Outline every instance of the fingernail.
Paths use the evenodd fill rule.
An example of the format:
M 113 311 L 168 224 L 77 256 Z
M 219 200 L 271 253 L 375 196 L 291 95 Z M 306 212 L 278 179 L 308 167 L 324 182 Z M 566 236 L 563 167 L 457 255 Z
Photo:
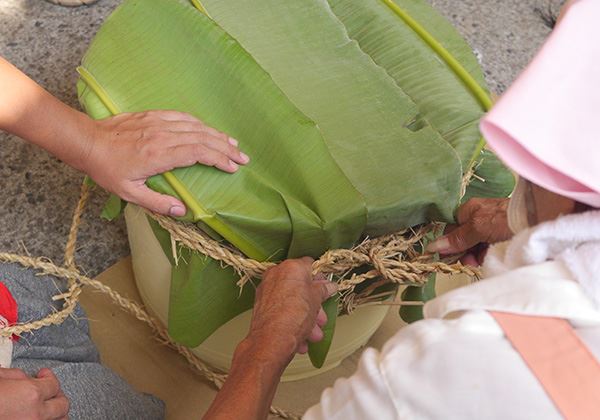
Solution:
M 427 245 L 426 250 L 431 253 L 440 252 L 442 253 L 450 248 L 450 243 L 447 237 L 442 237 Z
M 174 217 L 181 217 L 185 215 L 186 213 L 186 209 L 180 206 L 176 205 L 170 208 L 169 214 Z
M 229 164 L 231 168 L 235 171 L 237 171 L 239 167 L 240 166 L 236 164 L 236 163 L 231 160 L 229 160 Z
M 332 296 L 337 293 L 338 289 L 338 284 L 333 282 L 329 282 L 325 284 L 326 289 L 329 296 Z
M 228 140 L 229 144 L 237 147 L 239 144 L 239 143 L 236 139 L 229 137 Z
M 240 152 L 240 156 L 242 160 L 243 163 L 245 164 L 249 162 L 250 160 L 249 156 L 242 152 Z

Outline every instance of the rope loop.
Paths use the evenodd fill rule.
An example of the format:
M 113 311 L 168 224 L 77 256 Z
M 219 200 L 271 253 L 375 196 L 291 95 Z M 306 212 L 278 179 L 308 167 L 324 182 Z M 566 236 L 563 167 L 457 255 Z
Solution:
M 313 263 L 313 273 L 320 273 L 334 276 L 338 283 L 340 292 L 352 291 L 360 284 L 377 278 L 387 283 L 394 283 L 400 285 L 423 285 L 431 273 L 462 274 L 478 278 L 480 273 L 477 269 L 465 266 L 458 262 L 450 263 L 435 261 L 433 255 L 421 254 L 423 237 L 439 228 L 439 224 L 430 224 L 414 230 L 410 229 L 373 239 L 366 239 L 352 249 L 329 250 Z M 276 264 L 272 262 L 262 262 L 250 259 L 227 244 L 213 239 L 192 223 L 177 221 L 169 217 L 146 211 L 147 215 L 154 220 L 169 233 L 173 242 L 191 250 L 200 253 L 231 267 L 241 278 L 238 284 L 243 287 L 251 278 L 260 278 L 264 272 Z M 356 274 L 355 269 L 360 269 L 363 274 Z
M 342 313 L 350 313 L 362 305 L 373 304 L 394 296 L 395 292 L 377 293 L 378 288 L 389 283 L 415 285 L 423 285 L 431 273 L 464 274 L 479 278 L 479 270 L 456 263 L 434 261 L 432 255 L 423 255 L 421 251 L 423 237 L 440 226 L 432 223 L 415 230 L 411 229 L 373 239 L 366 239 L 354 248 L 326 251 L 313 265 L 313 272 L 328 275 L 338 281 Z M 170 336 L 166 327 L 146 312 L 142 305 L 121 295 L 109 287 L 80 273 L 76 267 L 75 258 L 77 236 L 86 204 L 90 195 L 91 188 L 85 181 L 81 188 L 80 197 L 74 212 L 71 226 L 65 248 L 64 265 L 59 266 L 44 258 L 36 258 L 8 253 L 0 253 L 0 261 L 7 263 L 16 263 L 28 268 L 38 270 L 38 274 L 65 279 L 67 283 L 67 290 L 53 297 L 53 301 L 64 300 L 61 308 L 41 319 L 0 328 L 0 336 L 8 337 L 32 332 L 48 326 L 61 324 L 75 309 L 84 286 L 93 288 L 107 295 L 116 305 L 147 325 L 153 332 L 159 341 L 179 352 L 196 372 L 220 389 L 227 378 L 226 374 L 212 367 L 193 354 L 192 350 L 175 342 Z M 250 259 L 227 244 L 214 240 L 193 224 L 180 222 L 165 216 L 147 212 L 148 216 L 157 221 L 161 227 L 169 232 L 174 243 L 205 255 L 233 268 L 240 277 L 238 284 L 242 287 L 253 278 L 260 278 L 265 271 L 274 266 L 274 262 L 262 262 Z M 299 419 L 300 416 L 272 406 L 269 413 L 283 419 Z M 355 287 L 369 281 L 364 289 L 356 294 Z M 68 0 L 49 0 L 55 2 L 65 2 Z

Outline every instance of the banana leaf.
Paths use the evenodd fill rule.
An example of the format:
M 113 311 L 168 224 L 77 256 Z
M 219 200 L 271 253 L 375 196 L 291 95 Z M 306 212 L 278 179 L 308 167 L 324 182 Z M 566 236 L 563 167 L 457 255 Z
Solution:
M 325 362 L 331 345 L 335 329 L 338 313 L 339 296 L 335 296 L 328 299 L 323 305 L 323 309 L 327 316 L 327 324 L 322 328 L 323 332 L 323 338 L 321 341 L 314 343 L 309 343 L 309 350 L 308 352 L 312 365 L 317 368 L 321 368 Z
M 480 70 L 470 49 L 448 23 L 421 0 L 401 0 L 397 5 L 387 0 L 304 0 L 300 2 L 273 0 L 186 1 L 182 0 L 126 0 L 107 20 L 94 39 L 79 68 L 78 94 L 84 109 L 95 119 L 118 113 L 168 108 L 188 112 L 240 141 L 241 148 L 253 159 L 233 175 L 200 165 L 175 170 L 148 179 L 150 188 L 181 198 L 190 210 L 183 220 L 195 222 L 212 235 L 237 247 L 249 257 L 262 260 L 309 255 L 315 257 L 330 248 L 350 247 L 365 235 L 378 235 L 432 220 L 451 222 L 460 198 L 462 176 L 479 157 L 482 144 L 476 124 L 489 104 Z M 225 322 L 252 306 L 253 290 L 238 291 L 234 272 L 202 256 L 188 252 L 173 265 L 168 329 L 173 337 L 187 346 L 197 346 Z M 168 257 L 171 251 L 168 233 L 152 226 Z M 491 167 L 490 179 L 506 171 L 500 167 Z
M 480 155 L 475 165 L 475 175 L 471 181 L 462 200 L 464 202 L 476 197 L 483 198 L 506 197 L 512 193 L 515 185 L 515 177 L 493 153 L 488 150 L 484 150 Z
M 170 234 L 162 228 L 155 220 L 148 218 L 151 227 L 172 267 L 169 315 L 169 334 L 177 337 L 179 342 L 188 343 L 193 346 L 209 337 L 211 333 L 230 320 L 241 313 L 252 308 L 254 301 L 254 288 L 246 287 L 240 290 L 235 281 L 231 281 L 236 277 L 231 267 L 224 267 L 218 262 L 180 246 L 173 252 Z M 198 315 L 198 306 L 196 301 L 198 296 L 202 297 L 202 322 L 205 327 L 199 331 L 189 327 L 197 325 Z M 173 255 L 178 255 L 179 264 L 173 259 Z

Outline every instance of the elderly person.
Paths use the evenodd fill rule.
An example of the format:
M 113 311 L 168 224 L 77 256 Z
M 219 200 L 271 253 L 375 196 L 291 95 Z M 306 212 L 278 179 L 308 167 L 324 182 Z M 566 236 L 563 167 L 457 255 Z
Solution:
M 481 243 L 515 238 L 491 247 L 484 263 L 485 280 L 454 290 L 425 304 L 425 319 L 400 330 L 380 351 L 372 348 L 364 352 L 354 375 L 338 381 L 323 393 L 320 403 L 307 411 L 305 419 L 559 419 L 600 419 L 600 308 L 600 211 L 600 167 L 598 160 L 600 136 L 596 122 L 600 111 L 600 25 L 600 2 L 596 0 L 576 0 L 533 62 L 483 121 L 481 128 L 490 146 L 521 178 L 511 200 L 470 201 L 458 213 L 458 226 L 430 246 L 429 250 L 450 253 L 462 251 Z M 284 367 L 307 339 L 319 339 L 318 302 L 326 297 L 322 281 L 311 279 L 309 260 L 287 261 L 266 274 L 259 290 L 251 332 L 236 350 L 230 377 L 206 415 L 207 419 L 264 418 Z

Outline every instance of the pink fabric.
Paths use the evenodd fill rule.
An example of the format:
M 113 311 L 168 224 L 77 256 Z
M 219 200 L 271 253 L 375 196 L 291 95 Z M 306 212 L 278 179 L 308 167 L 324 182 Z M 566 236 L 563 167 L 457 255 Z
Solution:
M 503 330 L 507 338 L 540 383 L 561 414 L 568 420 L 577 420 L 600 419 L 600 400 L 597 393 L 600 388 L 600 365 L 586 346 L 576 334 L 570 323 L 565 319 L 521 315 L 499 312 L 490 312 Z
M 508 166 L 523 177 L 549 190 L 595 207 L 600 207 L 600 0 L 580 0 L 575 2 L 533 61 L 518 79 L 482 121 L 481 130 L 489 145 Z

